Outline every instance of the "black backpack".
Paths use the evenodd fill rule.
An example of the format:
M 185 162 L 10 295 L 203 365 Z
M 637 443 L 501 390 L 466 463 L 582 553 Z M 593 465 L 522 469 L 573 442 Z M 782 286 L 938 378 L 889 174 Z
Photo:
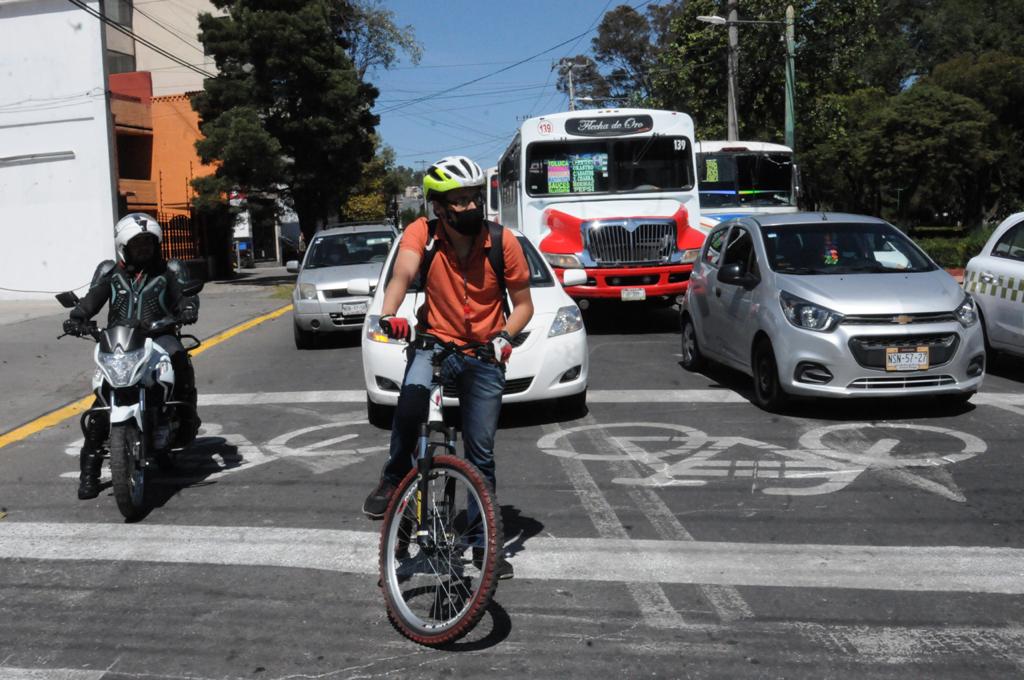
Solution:
M 487 250 L 487 258 L 498 281 L 502 304 L 502 308 L 506 318 L 510 315 L 505 278 L 505 265 L 503 247 L 503 236 L 504 228 L 496 222 L 485 221 L 485 225 L 490 234 L 491 246 Z M 428 237 L 417 277 L 417 283 L 425 298 L 427 293 L 426 278 L 434 257 L 437 253 L 436 236 L 438 225 L 438 219 L 428 220 Z

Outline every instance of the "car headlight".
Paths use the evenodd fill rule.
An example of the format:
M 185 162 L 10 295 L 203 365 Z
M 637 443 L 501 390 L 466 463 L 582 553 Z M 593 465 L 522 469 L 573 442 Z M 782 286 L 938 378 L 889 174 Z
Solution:
M 304 300 L 317 300 L 317 293 L 316 286 L 313 284 L 302 283 L 304 284 L 298 284 L 299 299 Z
M 543 253 L 544 258 L 554 267 L 565 269 L 579 269 L 584 267 L 577 256 L 572 254 L 547 253 Z
M 119 348 L 112 353 L 98 353 L 98 362 L 112 387 L 122 387 L 130 385 L 136 370 L 140 363 L 146 359 L 146 352 L 145 348 L 124 352 Z
M 683 251 L 681 262 L 685 264 L 692 263 L 697 260 L 699 255 L 700 249 L 691 249 Z
M 960 324 L 965 328 L 972 326 L 978 321 L 978 316 L 975 302 L 972 297 L 968 294 L 954 312 L 955 315 Z
M 405 341 L 390 338 L 382 329 L 380 325 L 380 315 L 368 315 L 366 322 L 366 337 L 373 341 L 388 344 L 405 344 Z
M 819 332 L 831 332 L 843 318 L 841 314 L 783 291 L 780 294 L 780 302 L 784 313 L 788 321 L 796 327 Z
M 548 337 L 552 337 L 578 331 L 583 328 L 583 322 L 580 309 L 575 305 L 560 308 L 557 312 L 548 334 Z

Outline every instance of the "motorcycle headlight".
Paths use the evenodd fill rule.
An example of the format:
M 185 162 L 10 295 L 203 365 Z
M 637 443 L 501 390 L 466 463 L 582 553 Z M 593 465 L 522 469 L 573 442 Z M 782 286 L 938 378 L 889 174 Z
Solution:
M 366 323 L 366 337 L 373 341 L 388 344 L 405 344 L 404 341 L 390 338 L 382 329 L 379 323 L 380 319 L 380 315 L 368 315 Z
M 685 264 L 693 263 L 697 260 L 699 255 L 700 249 L 691 249 L 683 251 L 681 262 Z
M 124 352 L 119 348 L 112 353 L 99 353 L 98 360 L 100 365 L 112 387 L 124 387 L 130 385 L 138 367 L 146 358 L 146 352 L 145 348 Z
M 304 283 L 298 285 L 299 300 L 317 300 L 317 292 L 315 284 L 308 284 Z
M 577 256 L 572 254 L 543 253 L 544 258 L 554 267 L 564 269 L 579 269 L 584 267 Z
M 978 316 L 975 302 L 972 297 L 968 294 L 954 312 L 955 315 L 960 324 L 965 328 L 972 326 L 978 321 Z
M 831 332 L 843 318 L 841 314 L 830 309 L 808 301 L 783 291 L 780 294 L 780 301 L 784 314 L 789 322 L 797 327 L 818 332 Z
M 552 337 L 578 331 L 583 328 L 583 322 L 580 309 L 575 305 L 560 308 L 557 312 L 548 334 L 548 337 Z

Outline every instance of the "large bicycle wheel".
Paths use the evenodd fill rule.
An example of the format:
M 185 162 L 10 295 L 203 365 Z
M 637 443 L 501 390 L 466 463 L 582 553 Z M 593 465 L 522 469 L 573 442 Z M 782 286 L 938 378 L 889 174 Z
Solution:
M 131 522 L 142 518 L 147 512 L 145 488 L 144 447 L 143 435 L 137 426 L 133 421 L 111 425 L 109 442 L 111 474 L 114 494 L 119 511 L 127 521 Z
M 490 602 L 496 585 L 495 568 L 502 545 L 501 519 L 490 486 L 471 463 L 453 456 L 441 455 L 433 458 L 429 479 L 429 505 L 423 509 L 425 536 L 417 536 L 418 473 L 414 468 L 404 479 L 394 494 L 384 517 L 380 548 L 380 583 L 386 602 L 389 618 L 398 631 L 417 643 L 432 646 L 448 643 L 465 635 L 477 624 Z

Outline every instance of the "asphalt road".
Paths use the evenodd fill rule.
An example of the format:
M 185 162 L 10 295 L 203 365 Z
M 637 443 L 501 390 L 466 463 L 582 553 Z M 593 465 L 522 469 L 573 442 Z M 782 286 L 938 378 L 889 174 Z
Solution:
M 1024 373 L 1019 362 L 1004 362 L 970 406 L 950 412 L 928 399 L 803 403 L 787 416 L 767 415 L 749 403 L 747 380 L 728 370 L 690 375 L 680 367 L 675 311 L 632 308 L 588 311 L 591 354 L 590 408 L 586 417 L 561 423 L 545 406 L 505 408 L 498 438 L 498 490 L 516 579 L 500 583 L 494 605 L 471 636 L 445 651 L 417 647 L 391 629 L 376 582 L 377 525 L 358 512 L 382 465 L 389 434 L 366 423 L 358 340 L 352 336 L 303 353 L 294 349 L 289 315 L 264 323 L 195 357 L 205 430 L 176 473 L 156 479 L 156 508 L 139 524 L 122 524 L 109 489 L 92 502 L 75 499 L 78 429 L 72 419 L 0 450 L 0 678 L 111 680 L 116 678 L 629 677 L 732 678 L 1019 677 L 1024 674 L 1024 480 L 1020 442 Z

